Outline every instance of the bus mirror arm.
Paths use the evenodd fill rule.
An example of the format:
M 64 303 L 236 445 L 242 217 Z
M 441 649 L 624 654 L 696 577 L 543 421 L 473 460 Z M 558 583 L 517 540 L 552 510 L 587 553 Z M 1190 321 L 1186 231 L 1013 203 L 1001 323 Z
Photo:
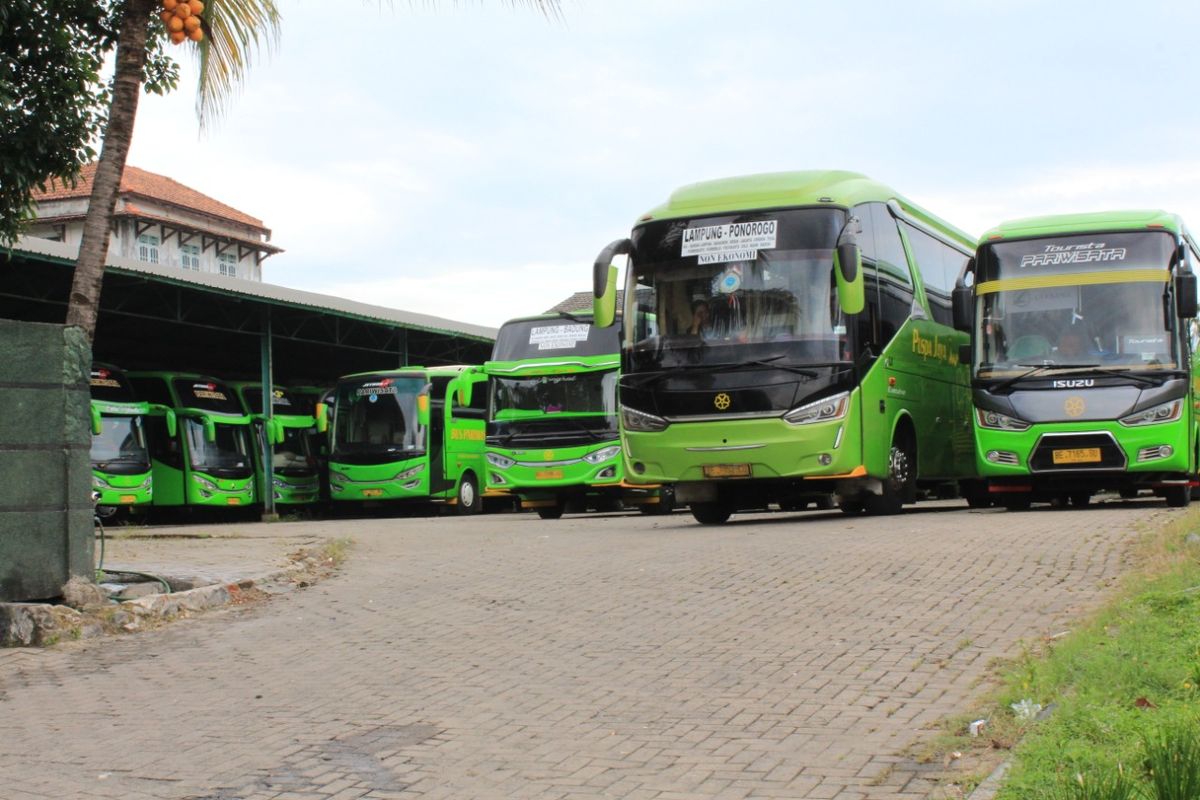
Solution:
M 168 434 L 172 439 L 177 435 L 178 425 L 177 415 L 173 409 L 165 408 L 165 420 Z
M 216 425 L 214 419 L 206 415 L 202 417 L 202 420 L 206 441 L 210 442 L 215 442 L 216 438 Z
M 627 255 L 631 253 L 632 241 L 626 238 L 614 241 L 605 247 L 596 258 L 593 270 L 593 326 L 600 328 L 608 328 L 615 322 L 616 310 L 616 301 L 617 269 L 612 263 L 613 259 L 620 255 Z
M 94 405 L 90 405 L 90 421 L 91 431 L 93 435 L 99 435 L 102 431 L 102 425 L 101 414 L 98 408 Z
M 315 411 L 316 428 L 319 434 L 328 432 L 328 405 L 322 402 L 318 402 L 315 406 L 314 413 Z

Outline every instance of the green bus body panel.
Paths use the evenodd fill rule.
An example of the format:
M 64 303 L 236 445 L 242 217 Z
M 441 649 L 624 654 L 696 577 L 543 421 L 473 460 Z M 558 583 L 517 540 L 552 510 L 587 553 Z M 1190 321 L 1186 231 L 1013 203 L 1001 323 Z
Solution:
M 1039 440 L 1047 434 L 1076 433 L 1109 433 L 1126 458 L 1125 470 L 1106 470 L 1105 476 L 1127 475 L 1134 480 L 1141 474 L 1168 473 L 1179 479 L 1192 478 L 1197 473 L 1197 392 L 1200 388 L 1200 363 L 1193 352 L 1188 393 L 1183 399 L 1184 408 L 1180 420 L 1137 426 L 1124 426 L 1114 419 L 1079 422 L 1035 422 L 1025 431 L 998 430 L 981 426 L 972 409 L 971 418 L 974 432 L 976 469 L 982 478 L 1027 480 L 1038 488 L 1051 489 L 1058 483 L 1085 479 L 1091 473 L 1085 468 L 1034 472 L 1029 469 L 1029 459 Z M 1134 209 L 1032 217 L 1006 221 L 986 231 L 978 241 L 979 252 L 989 244 L 1005 241 L 1050 238 L 1067 235 L 1147 231 L 1163 231 L 1192 241 L 1180 216 L 1160 209 Z M 1138 462 L 1137 457 L 1139 449 L 1171 444 L 1173 456 Z M 986 454 L 994 450 L 1015 453 L 1019 461 L 1018 465 L 1000 464 L 987 460 Z M 1085 400 L 1096 389 L 1072 388 L 1062 396 L 1079 396 Z
M 745 478 L 705 478 L 704 465 L 750 463 L 753 478 L 814 479 L 814 491 L 826 485 L 831 493 L 837 480 L 822 484 L 819 479 L 887 478 L 893 437 L 902 425 L 910 425 L 916 442 L 918 475 L 921 480 L 956 480 L 976 477 L 968 365 L 958 363 L 959 346 L 969 343 L 969 336 L 934 321 L 919 268 L 904 226 L 898 228 L 907 255 L 916 311 L 898 330 L 852 392 L 847 414 L 842 420 L 794 426 L 781 418 L 677 421 L 660 432 L 633 432 L 621 427 L 630 482 L 677 482 L 734 483 Z M 974 251 L 975 240 L 953 225 L 899 196 L 895 191 L 858 173 L 842 171 L 804 171 L 743 176 L 693 184 L 674 191 L 669 200 L 641 217 L 638 222 L 793 207 L 822 206 L 847 209 L 866 202 L 893 203 L 908 217 L 960 246 L 964 253 Z M 755 449 L 714 451 L 712 447 L 754 444 Z M 817 460 L 823 453 L 832 459 L 827 466 Z M 636 461 L 645 466 L 641 473 L 632 468 Z M 838 448 L 833 447 L 839 428 L 842 432 Z M 707 452 L 687 448 L 710 448 Z
M 484 457 L 485 424 L 483 420 L 455 418 L 452 413 L 460 380 L 483 384 L 487 379 L 476 366 L 412 367 L 365 372 L 342 376 L 338 382 L 377 377 L 422 377 L 428 382 L 435 377 L 449 377 L 443 398 L 443 436 L 440 442 L 430 442 L 431 427 L 426 429 L 426 452 L 422 455 L 377 464 L 363 465 L 338 462 L 336 452 L 329 453 L 330 498 L 335 501 L 443 501 L 456 504 L 460 483 L 469 474 L 474 474 L 479 492 L 486 490 L 486 463 Z M 439 448 L 442 458 L 444 489 L 431 491 L 432 448 Z M 394 476 L 412 469 L 420 469 L 416 475 L 399 480 Z

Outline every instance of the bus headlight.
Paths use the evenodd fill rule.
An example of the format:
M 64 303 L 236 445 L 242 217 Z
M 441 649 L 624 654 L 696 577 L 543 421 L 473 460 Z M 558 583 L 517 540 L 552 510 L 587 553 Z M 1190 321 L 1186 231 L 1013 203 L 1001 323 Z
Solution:
M 331 482 L 336 482 L 340 484 L 345 484 L 351 482 L 349 478 L 342 473 L 335 471 L 330 471 L 329 478 Z
M 152 482 L 152 476 L 147 476 L 139 486 L 140 489 L 146 490 L 151 488 Z
M 424 469 L 424 465 L 419 465 L 398 473 L 394 476 L 392 480 L 401 481 L 409 479 L 417 475 Z
M 1168 422 L 1179 419 L 1182 408 L 1182 400 L 1176 399 L 1119 419 L 1120 424 L 1131 427 Z
M 101 489 L 108 488 L 109 485 L 104 479 L 94 474 L 92 476 L 92 485 L 94 489 Z
M 486 457 L 489 464 L 501 469 L 505 469 L 512 466 L 516 463 L 514 459 L 508 457 L 497 453 L 487 452 Z
M 193 475 L 193 480 L 203 488 L 211 492 L 217 491 L 218 487 L 215 483 L 208 479 L 198 475 Z
M 621 413 L 624 426 L 627 430 L 643 432 L 658 432 L 666 429 L 669 423 L 664 419 L 658 416 L 622 406 Z
M 783 415 L 783 419 L 790 424 L 799 425 L 830 421 L 843 418 L 848 411 L 849 392 L 842 392 L 826 398 L 795 408 Z
M 583 456 L 583 460 L 591 464 L 600 464 L 617 456 L 620 452 L 620 447 L 615 445 L 606 447 Z
M 1014 431 L 1024 431 L 1030 427 L 1030 423 L 997 412 L 981 409 L 976 409 L 976 415 L 978 423 L 981 427 L 990 429 Z

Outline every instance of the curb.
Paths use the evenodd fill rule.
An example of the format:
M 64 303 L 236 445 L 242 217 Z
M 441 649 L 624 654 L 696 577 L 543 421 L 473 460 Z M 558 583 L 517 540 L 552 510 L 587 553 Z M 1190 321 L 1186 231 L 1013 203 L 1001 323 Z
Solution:
M 1001 764 L 971 792 L 967 800 L 992 800 L 1002 786 L 1003 779 L 1011 765 L 1011 761 L 1006 761 Z
M 214 584 L 168 594 L 154 594 L 114 604 L 89 606 L 82 612 L 68 606 L 42 603 L 0 603 L 0 647 L 47 646 L 63 641 L 96 638 L 115 628 L 133 632 L 140 629 L 143 621 L 165 620 L 186 613 L 195 612 L 227 605 L 237 600 L 248 590 L 284 580 L 295 574 L 295 570 L 282 570 L 265 575 L 225 584 Z

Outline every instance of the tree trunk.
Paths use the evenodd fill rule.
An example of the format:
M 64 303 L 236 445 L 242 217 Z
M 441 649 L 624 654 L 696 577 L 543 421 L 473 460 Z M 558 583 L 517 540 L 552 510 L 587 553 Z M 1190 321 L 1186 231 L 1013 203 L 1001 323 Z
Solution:
M 81 327 L 90 343 L 94 338 L 102 284 L 118 191 L 131 141 L 147 56 L 147 41 L 150 16 L 156 6 L 155 0 L 129 0 L 119 26 L 113 94 L 99 159 L 96 168 L 67 310 L 66 325 Z

